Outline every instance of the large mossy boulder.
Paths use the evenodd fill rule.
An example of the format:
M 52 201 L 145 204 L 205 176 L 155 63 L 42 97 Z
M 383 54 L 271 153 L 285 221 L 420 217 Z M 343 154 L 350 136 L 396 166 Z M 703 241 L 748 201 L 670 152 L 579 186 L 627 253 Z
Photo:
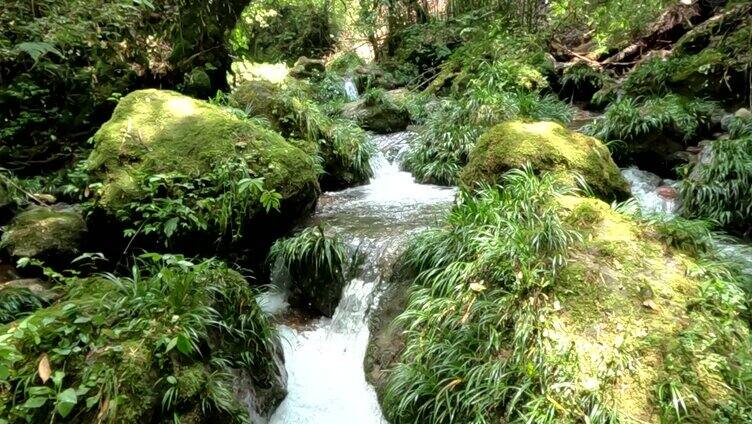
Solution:
M 386 134 L 405 130 L 410 123 L 410 116 L 404 105 L 405 100 L 409 93 L 404 89 L 398 89 L 387 91 L 380 89 L 372 89 L 364 94 L 363 98 L 356 100 L 345 105 L 342 112 L 344 117 L 351 119 L 358 123 L 361 127 L 379 134 Z
M 179 199 L 208 222 L 221 212 L 221 204 L 227 203 L 227 211 L 245 213 L 239 220 L 249 222 L 269 216 L 285 217 L 278 220 L 282 228 L 249 228 L 245 232 L 257 235 L 275 231 L 284 232 L 294 221 L 312 210 L 319 191 L 316 166 L 311 156 L 286 140 L 276 131 L 238 116 L 230 110 L 169 91 L 148 89 L 134 92 L 121 99 L 112 117 L 93 137 L 95 147 L 87 161 L 87 170 L 92 180 L 100 184 L 95 194 L 98 207 L 107 215 L 125 221 L 132 218 L 128 211 L 139 211 L 139 205 L 153 201 L 152 197 Z M 242 195 L 229 195 L 244 178 L 263 178 L 263 190 L 279 195 L 279 213 L 266 213 L 260 201 L 247 202 Z M 177 187 L 166 185 L 167 193 L 150 191 L 149 184 L 166 176 L 183 179 L 187 185 Z M 239 164 L 242 168 L 225 175 L 219 171 Z M 204 228 L 206 233 L 216 228 Z
M 530 122 L 513 121 L 500 124 L 490 129 L 478 139 L 461 174 L 461 182 L 468 187 L 474 187 L 481 183 L 497 183 L 502 175 L 511 169 L 520 168 L 529 163 L 536 172 L 548 171 L 555 173 L 565 180 L 572 182 L 575 174 L 581 175 L 592 190 L 605 199 L 623 198 L 629 193 L 627 184 L 621 175 L 619 169 L 613 161 L 606 146 L 597 139 L 569 130 L 554 122 Z
M 459 423 L 479 418 L 486 422 L 527 421 L 545 409 L 553 422 L 575 422 L 584 415 L 604 414 L 612 419 L 655 423 L 676 420 L 674 406 L 680 397 L 687 399 L 680 416 L 694 422 L 744 422 L 749 411 L 740 400 L 747 390 L 735 380 L 752 369 L 752 361 L 738 354 L 749 350 L 750 331 L 745 312 L 745 293 L 733 271 L 714 261 L 709 234 L 689 221 L 649 221 L 617 212 L 604 201 L 540 190 L 537 181 L 527 178 L 526 196 L 515 196 L 492 187 L 478 197 L 466 197 L 444 225 L 417 238 L 402 260 L 409 271 L 405 276 L 412 283 L 407 295 L 385 298 L 386 319 L 391 320 L 395 304 L 406 311 L 397 320 L 373 326 L 366 364 L 367 376 L 377 389 L 386 417 L 393 423 L 431 422 L 433 417 L 451 413 Z M 580 235 L 559 251 L 547 237 L 557 231 L 564 235 L 571 231 Z
M 0 415 L 12 422 L 46 422 L 66 417 L 70 422 L 149 423 L 165 419 L 191 423 L 264 423 L 286 395 L 286 379 L 279 340 L 272 324 L 255 301 L 255 292 L 241 274 L 214 260 L 193 264 L 179 257 L 169 256 L 157 261 L 139 264 L 137 278 L 114 276 L 72 279 L 63 287 L 64 295 L 60 300 L 17 321 L 0 327 L 0 347 L 5 354 L 0 357 L 0 368 L 5 372 L 3 380 L 8 390 L 0 391 Z
M 33 206 L 14 217 L 10 223 L 4 229 L 0 243 L 0 247 L 5 248 L 11 256 L 16 258 L 27 257 L 49 260 L 55 260 L 64 257 L 71 258 L 78 252 L 86 234 L 87 228 L 81 212 L 77 207 L 61 204 L 50 206 Z

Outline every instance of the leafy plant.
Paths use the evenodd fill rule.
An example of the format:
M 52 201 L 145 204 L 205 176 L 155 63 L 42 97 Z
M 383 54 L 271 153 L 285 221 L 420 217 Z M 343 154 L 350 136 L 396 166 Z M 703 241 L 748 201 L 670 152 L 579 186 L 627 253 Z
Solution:
M 73 416 L 83 421 L 121 422 L 125 419 L 151 421 L 155 410 L 178 421 L 181 417 L 198 415 L 234 422 L 246 422 L 248 411 L 234 398 L 232 390 L 233 370 L 246 370 L 252 384 L 267 387 L 276 372 L 273 357 L 277 354 L 274 329 L 256 304 L 255 294 L 241 275 L 216 260 L 193 263 L 180 256 L 147 254 L 139 258 L 129 277 L 110 274 L 84 279 L 71 278 L 66 284 L 64 297 L 54 305 L 40 310 L 4 329 L 0 339 L 0 373 L 6 390 L 0 410 L 13 421 L 48 421 Z
M 319 226 L 306 228 L 298 234 L 290 238 L 279 240 L 272 245 L 267 260 L 272 266 L 279 265 L 289 273 L 292 281 L 291 292 L 293 298 L 299 301 L 310 302 L 323 313 L 332 316 L 342 290 L 345 284 L 345 269 L 348 263 L 347 248 L 339 237 L 326 234 L 323 226 Z
M 336 278 L 342 275 L 347 259 L 346 247 L 338 237 L 325 234 L 323 226 L 308 227 L 294 237 L 277 241 L 270 250 L 268 260 L 272 265 L 279 259 L 283 266 L 291 273 L 294 278 L 309 276 L 313 278 L 325 280 Z
M 560 210 L 554 198 L 569 191 L 549 175 L 535 176 L 531 169 L 510 171 L 504 178 L 502 187 L 487 187 L 474 196 L 463 192 L 459 205 L 450 213 L 445 227 L 426 231 L 415 240 L 405 254 L 404 261 L 418 273 L 407 309 L 397 320 L 406 330 L 406 345 L 399 362 L 390 375 L 384 400 L 385 409 L 392 422 L 495 422 L 501 419 L 542 422 L 553 421 L 557 407 L 549 398 L 549 387 L 566 374 L 566 369 L 556 372 L 543 361 L 541 346 L 543 336 L 539 326 L 535 325 L 546 313 L 542 301 L 565 259 L 568 246 L 579 239 L 579 235 L 567 228 L 560 219 Z M 571 399 L 562 401 L 576 403 L 594 411 L 601 408 L 608 410 L 595 399 Z
M 683 167 L 681 172 L 683 176 L 680 191 L 683 201 L 683 213 L 688 217 L 713 220 L 729 229 L 744 232 L 752 228 L 752 132 L 749 127 L 751 121 L 738 119 L 730 124 L 732 136 L 739 138 L 718 139 L 708 145 L 701 161 L 696 164 Z
M 585 132 L 609 143 L 613 154 L 618 157 L 628 157 L 634 150 L 637 144 L 644 144 L 662 137 L 670 137 L 683 139 L 685 143 L 695 139 L 709 128 L 711 115 L 717 108 L 716 103 L 709 101 L 697 99 L 687 99 L 673 94 L 669 94 L 662 97 L 644 99 L 628 97 L 623 98 L 613 103 L 607 107 L 605 114 L 584 128 Z
M 244 160 L 226 162 L 215 166 L 211 172 L 196 178 L 174 174 L 159 174 L 151 176 L 144 180 L 140 188 L 147 202 L 143 198 L 128 204 L 118 212 L 118 219 L 133 225 L 124 232 L 127 237 L 134 237 L 140 234 L 157 234 L 168 246 L 172 240 L 199 231 L 209 231 L 216 234 L 218 243 L 228 237 L 234 241 L 243 236 L 248 218 L 252 213 L 262 209 L 268 212 L 279 209 L 283 196 L 274 190 L 265 189 L 263 178 L 251 176 Z

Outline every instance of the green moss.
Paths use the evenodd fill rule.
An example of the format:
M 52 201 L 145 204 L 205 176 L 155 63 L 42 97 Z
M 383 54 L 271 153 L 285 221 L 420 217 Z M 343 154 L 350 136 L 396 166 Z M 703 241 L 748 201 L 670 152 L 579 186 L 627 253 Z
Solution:
M 354 120 L 363 128 L 379 133 L 389 133 L 404 130 L 410 122 L 410 116 L 405 106 L 405 99 L 408 94 L 407 90 L 401 89 L 386 91 L 382 89 L 372 89 L 365 93 L 362 99 L 357 100 L 346 105 L 343 109 L 343 114 L 346 118 Z
M 207 379 L 206 374 L 206 369 L 204 365 L 199 363 L 180 369 L 176 374 L 177 381 L 176 385 L 179 389 L 179 401 L 185 402 L 199 395 L 201 390 L 204 388 Z
M 114 213 L 126 203 L 138 198 L 140 181 L 152 175 L 174 173 L 189 176 L 199 176 L 219 164 L 235 158 L 242 158 L 247 162 L 252 175 L 265 178 L 266 187 L 277 191 L 286 199 L 308 192 L 315 193 L 316 171 L 312 159 L 301 150 L 287 142 L 276 132 L 238 117 L 228 110 L 169 91 L 149 89 L 133 92 L 121 100 L 112 117 L 94 136 L 95 147 L 88 160 L 88 172 L 102 183 L 99 195 L 100 204 L 107 210 Z
M 0 241 L 0 247 L 7 248 L 10 254 L 15 257 L 37 257 L 41 255 L 62 254 L 71 254 L 77 252 L 79 245 L 86 230 L 86 226 L 80 211 L 72 207 L 64 206 L 37 206 L 24 211 L 15 217 L 5 230 Z
M 574 173 L 580 174 L 593 191 L 604 198 L 622 198 L 628 191 L 626 183 L 621 176 L 618 168 L 611 158 L 607 148 L 599 140 L 566 129 L 560 125 L 552 122 L 541 122 L 529 123 L 514 121 L 497 125 L 481 136 L 470 154 L 469 160 L 461 175 L 462 184 L 473 187 L 479 183 L 495 183 L 504 172 L 530 163 L 537 172 L 548 171 L 555 173 L 572 182 Z

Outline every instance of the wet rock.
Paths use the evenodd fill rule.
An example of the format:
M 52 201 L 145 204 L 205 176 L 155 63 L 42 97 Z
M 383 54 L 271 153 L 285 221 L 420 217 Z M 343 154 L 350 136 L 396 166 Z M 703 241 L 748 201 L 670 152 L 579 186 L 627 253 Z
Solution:
M 394 322 L 395 318 L 404 311 L 408 303 L 411 283 L 414 277 L 398 261 L 395 265 L 396 270 L 389 279 L 369 322 L 369 342 L 364 361 L 364 370 L 366 379 L 374 388 L 379 398 L 382 399 L 387 381 L 388 372 L 398 361 L 405 346 L 405 339 L 403 335 L 403 329 Z
M 678 197 L 678 193 L 676 189 L 674 187 L 668 186 L 660 186 L 656 189 L 656 193 L 660 196 L 667 199 L 675 199 Z
M 495 183 L 499 177 L 510 169 L 519 168 L 529 163 L 536 171 L 551 171 L 568 181 L 575 183 L 574 173 L 581 175 L 592 190 L 600 196 L 608 199 L 625 198 L 629 192 L 626 182 L 622 177 L 606 146 L 597 139 L 569 130 L 554 122 L 536 122 L 530 123 L 514 121 L 497 125 L 481 136 L 470 154 L 468 163 L 462 171 L 461 180 L 466 187 L 474 187 L 480 183 Z
M 0 242 L 0 247 L 7 249 L 10 255 L 17 258 L 26 257 L 45 259 L 57 258 L 61 256 L 70 258 L 78 252 L 81 243 L 87 230 L 86 224 L 78 207 L 64 204 L 59 204 L 51 206 L 34 206 L 17 215 L 5 229 Z
M 361 99 L 349 103 L 344 106 L 342 113 L 344 117 L 354 120 L 363 128 L 381 134 L 391 133 L 405 130 L 410 123 L 410 117 L 403 103 L 408 93 L 406 89 L 398 89 L 389 91 L 374 91 L 369 97 L 368 93 Z
M 318 59 L 312 59 L 302 56 L 295 63 L 292 69 L 290 70 L 289 75 L 295 78 L 307 78 L 321 74 L 326 71 L 326 65 L 324 60 Z
M 267 376 L 266 381 L 260 384 L 253 381 L 250 370 L 238 369 L 233 370 L 234 377 L 233 386 L 236 399 L 247 408 L 251 424 L 266 424 L 272 414 L 281 403 L 287 395 L 287 374 L 284 364 L 284 354 L 280 339 L 277 335 L 274 344 L 274 352 L 272 353 L 273 373 Z

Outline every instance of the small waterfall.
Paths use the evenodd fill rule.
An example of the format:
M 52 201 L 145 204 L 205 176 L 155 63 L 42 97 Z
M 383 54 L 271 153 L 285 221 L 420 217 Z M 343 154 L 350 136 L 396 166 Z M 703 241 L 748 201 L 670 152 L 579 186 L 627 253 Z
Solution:
M 679 206 L 678 195 L 678 182 L 671 180 L 663 179 L 657 175 L 634 167 L 622 169 L 621 173 L 630 186 L 631 192 L 642 210 L 646 212 L 663 212 L 672 214 L 676 212 Z
M 333 318 L 320 318 L 304 324 L 286 323 L 279 326 L 285 354 L 285 365 L 288 372 L 288 395 L 271 418 L 272 424 L 337 423 L 386 424 L 373 388 L 365 381 L 363 362 L 369 338 L 368 315 L 378 301 L 382 289 L 383 277 L 413 234 L 432 224 L 448 210 L 454 199 L 457 190 L 450 188 L 418 184 L 409 173 L 400 171 L 396 159 L 410 137 L 409 132 L 375 137 L 374 141 L 382 151 L 371 160 L 375 175 L 369 184 L 322 195 L 319 208 L 311 220 L 311 225 L 326 223 L 329 229 L 340 236 L 350 247 L 363 255 L 363 263 L 358 274 L 345 288 Z M 262 302 L 266 310 L 285 309 L 285 301 L 273 295 Z
M 359 94 L 357 88 L 354 83 L 351 77 L 347 76 L 344 79 L 344 88 L 348 101 L 354 101 L 359 98 Z

